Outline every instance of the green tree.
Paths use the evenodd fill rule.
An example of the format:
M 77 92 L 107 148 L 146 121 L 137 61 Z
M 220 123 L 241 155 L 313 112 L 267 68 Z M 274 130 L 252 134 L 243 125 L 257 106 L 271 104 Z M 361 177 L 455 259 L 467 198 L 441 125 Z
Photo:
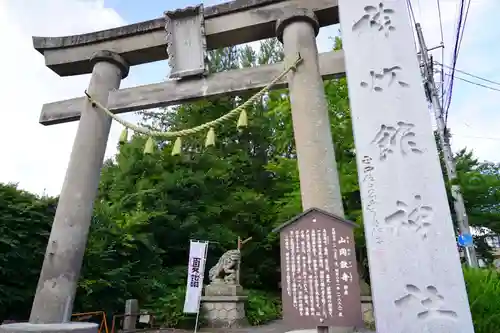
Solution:
M 478 256 L 484 259 L 488 262 L 493 259 L 491 249 L 486 242 L 486 237 L 491 234 L 500 234 L 500 163 L 485 162 L 481 162 L 474 156 L 473 152 L 463 149 L 454 155 L 456 165 L 457 177 L 454 183 L 459 185 L 465 204 L 469 225 L 481 231 L 481 235 L 474 236 L 475 245 Z M 455 231 L 458 235 L 460 231 L 457 223 L 456 214 L 451 193 L 451 187 L 452 183 L 449 181 L 437 132 L 434 132 L 443 175 L 445 181 L 447 192 L 449 205 L 451 210 Z M 446 135 L 452 136 L 448 130 Z
M 23 320 L 28 317 L 37 283 L 46 248 L 51 225 L 55 212 L 56 202 L 55 198 L 37 196 L 19 189 L 13 184 L 0 184 L 0 312 L 0 320 L 5 319 Z
M 487 228 L 500 235 L 500 163 L 482 162 L 475 158 L 472 152 L 464 149 L 457 153 L 455 157 L 457 164 L 457 174 L 459 183 L 464 199 L 469 219 L 469 223 L 473 226 L 478 227 Z
M 481 234 L 474 237 L 476 250 L 480 257 L 489 263 L 494 259 L 490 248 L 485 239 L 492 234 L 500 235 L 500 163 L 482 162 L 475 158 L 472 152 L 464 149 L 457 153 L 455 157 L 457 164 L 457 180 L 463 195 L 470 226 L 482 230 Z

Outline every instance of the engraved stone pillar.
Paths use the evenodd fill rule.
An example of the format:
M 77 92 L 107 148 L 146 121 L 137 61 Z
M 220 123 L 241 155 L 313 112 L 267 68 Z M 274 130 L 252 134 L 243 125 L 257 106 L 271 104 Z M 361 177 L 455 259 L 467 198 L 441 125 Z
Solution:
M 30 323 L 60 323 L 70 320 L 74 298 L 86 244 L 93 208 L 93 203 L 97 192 L 100 175 L 112 119 L 100 110 L 94 108 L 86 100 L 76 135 L 66 175 L 62 189 L 43 264 L 30 317 Z M 95 100 L 107 106 L 109 91 L 119 88 L 121 80 L 127 76 L 129 68 L 124 59 L 117 54 L 107 51 L 99 51 L 91 59 L 94 65 L 88 92 Z
M 473 333 L 474 331 L 445 188 L 424 91 L 410 23 L 407 14 L 406 1 L 365 1 L 339 0 L 340 16 L 355 140 L 367 247 L 369 259 L 372 291 L 377 332 L 397 332 L 414 333 L 421 332 L 446 333 L 450 332 Z
M 331 133 L 323 82 L 319 71 L 318 52 L 315 37 L 319 31 L 319 24 L 313 12 L 306 10 L 299 10 L 291 15 L 287 16 L 277 22 L 277 37 L 283 44 L 286 61 L 294 61 L 299 52 L 304 61 L 297 69 L 288 76 L 295 141 L 298 160 L 303 211 L 312 208 L 319 208 L 342 217 L 344 216 L 333 143 Z

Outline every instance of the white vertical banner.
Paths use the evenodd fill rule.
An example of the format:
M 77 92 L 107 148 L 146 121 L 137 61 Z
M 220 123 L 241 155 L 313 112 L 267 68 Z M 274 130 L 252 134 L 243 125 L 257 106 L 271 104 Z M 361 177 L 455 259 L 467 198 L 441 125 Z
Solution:
M 208 246 L 208 242 L 190 241 L 189 261 L 188 265 L 187 286 L 186 290 L 184 308 L 183 313 L 198 313 L 203 285 L 203 281 L 206 257 Z

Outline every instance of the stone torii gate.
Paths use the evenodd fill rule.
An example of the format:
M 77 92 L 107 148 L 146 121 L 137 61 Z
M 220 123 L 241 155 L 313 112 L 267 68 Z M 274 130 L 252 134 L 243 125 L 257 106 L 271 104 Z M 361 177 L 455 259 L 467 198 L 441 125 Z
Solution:
M 204 51 L 277 36 L 284 46 L 285 62 L 294 60 L 299 52 L 303 63 L 276 87 L 289 86 L 295 139 L 297 151 L 303 209 L 319 208 L 339 216 L 344 216 L 322 79 L 343 76 L 347 70 L 369 260 L 377 330 L 381 333 L 418 332 L 474 332 L 454 236 L 450 213 L 427 108 L 405 3 L 401 0 L 236 0 L 231 2 L 206 8 L 201 5 L 167 13 L 166 17 L 109 30 L 68 37 L 33 37 L 34 46 L 45 58 L 46 65 L 61 77 L 92 73 L 87 92 L 98 102 L 116 114 L 170 105 L 215 96 L 253 91 L 263 87 L 281 72 L 283 64 L 268 65 L 207 75 Z M 111 117 L 93 107 L 86 97 L 44 104 L 40 118 L 40 124 L 49 125 L 80 120 L 34 300 L 29 324 L 3 329 L 7 331 L 28 331 L 27 325 L 42 332 L 44 325 L 69 321 L 78 280 L 111 122 Z M 130 66 L 166 59 L 168 50 L 174 80 L 126 89 L 119 89 L 121 80 L 127 76 Z M 318 54 L 315 38 L 320 27 L 339 23 L 340 15 L 344 50 Z M 91 328 L 62 325 L 50 325 L 51 332 L 74 331 L 91 332 Z

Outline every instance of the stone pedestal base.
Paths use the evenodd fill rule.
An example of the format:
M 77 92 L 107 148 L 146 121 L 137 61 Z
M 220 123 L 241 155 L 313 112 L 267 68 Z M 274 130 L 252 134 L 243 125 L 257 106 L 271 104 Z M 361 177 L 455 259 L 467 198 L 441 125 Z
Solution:
M 98 333 L 98 325 L 93 323 L 75 323 L 71 322 L 69 323 L 47 324 L 17 323 L 0 325 L 0 333 L 66 333 Z
M 373 310 L 372 297 L 370 296 L 361 296 L 361 301 L 363 320 L 366 326 L 371 328 L 376 326 L 375 325 L 375 320 Z
M 235 284 L 215 283 L 211 283 L 213 284 L 206 285 L 204 290 L 205 290 L 204 296 L 242 296 L 243 294 L 243 289 L 241 285 Z
M 247 296 L 243 296 L 243 288 L 237 284 L 230 284 L 213 282 L 209 285 L 205 286 L 205 296 L 201 297 L 202 311 L 203 316 L 207 323 L 208 327 L 215 328 L 239 328 L 249 326 L 245 313 L 245 301 L 247 300 Z
M 207 322 L 208 327 L 213 328 L 238 328 L 245 327 L 249 325 L 246 317 L 244 304 L 247 298 L 246 296 L 204 296 L 201 298 L 202 306 L 202 313 L 204 318 Z

